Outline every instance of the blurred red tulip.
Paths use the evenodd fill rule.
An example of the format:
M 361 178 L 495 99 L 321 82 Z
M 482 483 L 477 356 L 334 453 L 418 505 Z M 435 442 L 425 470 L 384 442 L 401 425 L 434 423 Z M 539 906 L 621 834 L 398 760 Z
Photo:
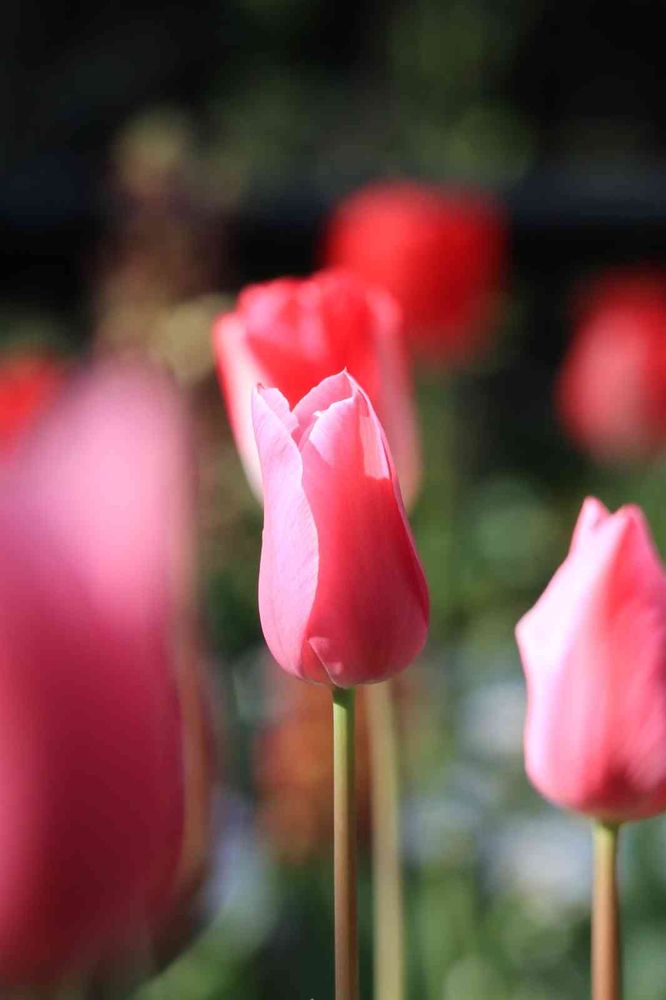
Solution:
M 382 428 L 365 393 L 351 377 L 344 373 L 325 379 L 291 410 L 285 397 L 276 389 L 256 388 L 252 396 L 253 420 L 263 476 L 264 526 L 259 585 L 259 609 L 265 639 L 275 659 L 288 672 L 307 680 L 344 687 L 386 680 L 409 665 L 424 645 L 428 624 L 428 589 L 405 515 L 395 471 Z
M 201 678 L 197 674 L 190 603 L 191 488 L 190 461 L 183 416 L 175 390 L 161 375 L 124 366 L 102 365 L 68 383 L 44 419 L 22 441 L 0 471 L 0 980 L 6 985 L 85 983 L 98 966 L 129 947 L 144 949 L 168 918 L 193 871 L 192 845 L 202 843 L 206 812 L 201 771 L 205 757 Z M 198 786 L 194 802 L 189 782 Z
M 563 426 L 577 444 L 601 460 L 642 459 L 654 454 L 666 445 L 666 275 L 661 278 L 655 274 L 635 275 L 630 273 L 611 276 L 593 288 L 586 301 L 582 316 L 562 368 L 557 387 L 556 401 Z
M 569 554 L 537 603 L 519 622 L 516 633 L 528 684 L 528 709 L 525 733 L 525 755 L 528 775 L 538 791 L 557 804 L 613 823 L 649 816 L 666 810 L 666 573 L 660 562 L 641 511 L 635 507 L 625 507 L 611 515 L 599 501 L 588 498 L 579 517 Z
M 378 183 L 361 190 L 344 200 L 333 214 L 325 237 L 324 254 L 327 264 L 346 268 L 392 293 L 403 308 L 405 334 L 415 354 L 441 362 L 464 359 L 477 352 L 487 338 L 494 319 L 494 310 L 506 263 L 506 227 L 500 208 L 487 197 L 407 181 Z
M 261 477 L 251 418 L 251 391 L 257 383 L 278 388 L 292 406 L 325 377 L 346 369 L 364 387 L 380 415 L 390 443 L 406 501 L 411 501 L 417 490 L 420 473 L 420 452 L 407 365 L 399 334 L 400 326 L 399 311 L 390 296 L 347 273 L 325 270 L 308 279 L 282 279 L 247 288 L 241 295 L 235 312 L 221 315 L 213 331 L 218 372 L 238 450 L 252 488 L 261 495 Z
M 25 430 L 54 397 L 64 378 L 64 365 L 46 354 L 24 353 L 9 354 L 0 361 L 0 450 L 5 450 L 13 445 L 23 430 Z

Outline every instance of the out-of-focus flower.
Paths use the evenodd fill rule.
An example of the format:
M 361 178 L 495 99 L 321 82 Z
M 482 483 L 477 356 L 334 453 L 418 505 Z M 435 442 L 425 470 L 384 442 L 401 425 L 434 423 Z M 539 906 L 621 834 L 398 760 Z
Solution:
M 325 238 L 324 256 L 328 264 L 348 268 L 366 280 L 390 290 L 403 309 L 405 333 L 414 352 L 430 360 L 445 362 L 467 358 L 479 349 L 489 333 L 506 263 L 506 226 L 500 209 L 489 197 L 410 182 L 382 182 L 360 190 L 341 203 L 330 220 Z
M 0 931 L 0 979 L 5 985 L 86 984 L 101 966 L 172 931 L 172 918 L 201 875 L 207 843 L 210 745 L 191 606 L 191 466 L 183 414 L 174 388 L 159 374 L 126 366 L 102 365 L 74 379 L 0 470 Z
M 581 318 L 562 368 L 557 387 L 557 405 L 563 426 L 577 444 L 601 460 L 622 460 L 647 457 L 666 446 L 666 276 L 617 274 L 595 286 L 584 303 Z
M 666 575 L 655 551 L 644 516 L 637 507 L 625 507 L 611 515 L 599 501 L 588 498 L 579 517 L 569 554 L 536 605 L 519 622 L 516 633 L 527 680 L 528 706 L 525 734 L 526 769 L 532 782 L 545 797 L 562 806 L 613 822 L 653 815 L 666 809 Z
M 251 391 L 257 383 L 278 388 L 292 407 L 321 380 L 346 368 L 368 394 L 386 430 L 407 503 L 415 496 L 420 475 L 420 456 L 407 363 L 401 342 L 399 310 L 389 295 L 342 271 L 324 271 L 308 279 L 282 279 L 248 288 L 240 296 L 236 311 L 220 317 L 213 332 L 219 378 L 225 395 L 231 425 L 248 478 L 257 495 L 261 493 L 261 478 L 251 416 Z
M 350 376 L 345 373 L 326 378 L 292 409 L 278 389 L 255 389 L 252 399 L 253 419 L 262 472 L 264 496 L 264 528 L 259 583 L 259 607 L 264 636 L 274 657 L 286 671 L 307 680 L 344 687 L 385 680 L 407 667 L 424 645 L 428 624 L 428 590 L 408 525 L 393 464 L 383 430 L 366 394 Z
M 4 451 L 13 446 L 21 435 L 32 423 L 55 396 L 62 383 L 65 372 L 63 363 L 44 353 L 36 353 L 16 352 L 8 355 L 0 360 L 0 450 Z

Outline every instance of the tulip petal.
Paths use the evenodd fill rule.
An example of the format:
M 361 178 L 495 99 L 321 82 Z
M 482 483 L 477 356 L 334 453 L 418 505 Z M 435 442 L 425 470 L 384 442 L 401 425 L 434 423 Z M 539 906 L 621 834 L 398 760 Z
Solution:
M 317 418 L 302 446 L 304 488 L 315 523 L 319 526 L 319 576 L 317 593 L 307 631 L 310 643 L 333 683 L 348 686 L 385 679 L 407 666 L 423 647 L 427 629 L 427 592 L 401 504 L 396 502 L 396 486 L 381 427 L 364 393 L 348 375 L 325 381 L 323 392 L 339 392 L 345 378 L 348 384 L 347 398 L 334 402 Z
M 611 516 L 605 505 L 595 498 L 589 496 L 584 502 L 573 533 L 570 549 L 572 550 L 590 540 L 594 532 L 605 520 Z
M 298 432 L 297 441 L 302 449 L 303 436 L 308 434 L 312 427 L 317 416 L 335 403 L 351 398 L 352 394 L 352 388 L 348 374 L 344 371 L 325 378 L 302 398 L 294 408 L 293 414 L 298 426 Z
M 281 393 L 257 387 L 252 396 L 253 423 L 262 470 L 265 514 L 259 581 L 259 606 L 262 628 L 268 645 L 275 658 L 285 670 L 309 680 L 326 684 L 327 676 L 319 663 L 304 647 L 307 624 L 316 595 L 319 560 L 317 531 L 302 483 L 303 470 L 300 452 L 292 434 L 294 420 Z
M 261 477 L 251 421 L 250 391 L 256 383 L 277 387 L 292 407 L 325 378 L 346 367 L 372 400 L 385 426 L 406 498 L 411 502 L 417 490 L 420 473 L 420 453 L 406 353 L 402 338 L 400 310 L 389 294 L 344 271 L 328 270 L 306 279 L 282 279 L 250 287 L 240 295 L 236 312 L 219 317 L 214 329 L 214 345 L 219 379 L 223 388 L 232 429 L 252 489 L 261 498 Z
M 218 377 L 225 395 L 229 419 L 246 476 L 253 492 L 258 498 L 262 497 L 261 470 L 251 419 L 251 403 L 252 391 L 257 383 L 268 381 L 266 374 L 255 354 L 247 343 L 244 325 L 236 314 L 224 314 L 217 321 L 214 328 L 213 339 Z
M 129 937 L 150 933 L 174 891 L 183 842 L 184 782 L 176 641 L 181 628 L 188 555 L 188 461 L 176 391 L 161 376 L 105 364 L 73 384 L 4 470 L 0 492 L 0 761 L 0 974 L 6 982 L 39 980 L 92 966 Z
M 582 513 L 571 552 L 536 606 L 518 623 L 517 636 L 528 682 L 529 706 L 526 728 L 526 765 L 531 779 L 544 795 L 561 804 L 599 817 L 617 820 L 649 815 L 666 807 L 666 683 L 666 581 L 642 515 L 636 508 L 624 508 L 613 515 L 605 514 L 601 504 L 588 502 Z

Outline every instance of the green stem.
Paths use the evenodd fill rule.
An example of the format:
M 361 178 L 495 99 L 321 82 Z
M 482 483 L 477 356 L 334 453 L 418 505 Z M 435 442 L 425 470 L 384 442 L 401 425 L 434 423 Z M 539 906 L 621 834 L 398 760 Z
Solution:
M 592 930 L 592 1000 L 621 1000 L 622 991 L 621 978 L 621 954 L 619 908 L 617 881 L 617 854 L 619 825 L 596 821 L 594 825 L 594 880 Z
M 335 897 L 335 1000 L 359 1000 L 357 905 L 357 856 L 355 765 L 355 690 L 333 687 L 334 774 L 334 875 Z
M 405 987 L 403 891 L 400 860 L 399 789 L 399 761 L 394 683 L 389 681 L 367 687 L 365 691 L 368 719 L 371 777 L 373 902 L 374 946 L 374 995 L 377 1000 L 403 1000 Z

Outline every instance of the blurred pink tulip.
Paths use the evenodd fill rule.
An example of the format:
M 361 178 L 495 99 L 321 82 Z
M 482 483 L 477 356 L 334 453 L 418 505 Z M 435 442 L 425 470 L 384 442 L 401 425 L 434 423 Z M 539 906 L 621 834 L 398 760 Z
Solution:
M 391 297 L 350 274 L 333 270 L 321 272 L 308 279 L 282 279 L 247 288 L 240 296 L 236 311 L 220 316 L 214 328 L 214 343 L 219 379 L 225 395 L 231 425 L 249 482 L 257 495 L 261 495 L 261 477 L 251 418 L 251 391 L 257 383 L 278 388 L 292 407 L 321 380 L 345 368 L 364 387 L 381 418 L 393 452 L 404 496 L 408 503 L 415 497 L 420 477 L 420 454 L 408 368 L 400 334 L 400 311 Z
M 666 275 L 653 272 L 616 272 L 593 284 L 582 300 L 582 316 L 563 364 L 557 385 L 556 403 L 563 426 L 574 442 L 601 461 L 646 459 L 666 447 Z
M 666 576 L 653 544 L 641 510 L 628 505 L 611 515 L 599 501 L 588 498 L 579 517 L 569 554 L 536 605 L 519 622 L 516 633 L 527 680 L 528 708 L 525 735 L 526 768 L 531 781 L 545 797 L 562 806 L 611 822 L 650 816 L 666 809 Z
M 185 853 L 194 840 L 192 807 L 201 819 L 205 805 L 192 806 L 185 774 L 203 760 L 200 702 L 202 690 L 196 671 L 190 604 L 191 481 L 186 429 L 176 391 L 161 374 L 108 363 L 74 379 L 0 470 L 0 980 L 6 985 L 85 982 L 97 966 L 130 946 L 144 950 L 170 915 L 193 865 Z
M 276 389 L 256 388 L 252 401 L 253 419 L 263 478 L 265 518 L 259 584 L 260 617 L 267 645 L 283 669 L 306 680 L 345 687 L 385 680 L 401 671 L 415 658 L 425 642 L 428 624 L 428 594 L 424 575 L 414 547 L 390 453 L 381 426 L 367 396 L 350 375 L 343 373 L 325 379 L 291 410 L 285 397 Z

